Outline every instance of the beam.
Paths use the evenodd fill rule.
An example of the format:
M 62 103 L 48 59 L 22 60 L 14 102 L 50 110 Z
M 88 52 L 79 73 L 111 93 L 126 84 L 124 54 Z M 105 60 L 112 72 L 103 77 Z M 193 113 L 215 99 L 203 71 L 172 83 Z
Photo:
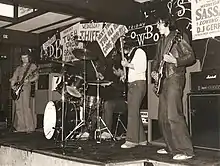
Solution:
M 14 20 L 14 18 L 3 16 L 0 15 L 0 21 L 13 22 Z
M 39 9 L 66 14 L 69 14 L 81 17 L 84 17 L 89 20 L 93 20 L 106 22 L 110 22 L 128 25 L 129 24 L 139 23 L 140 21 L 141 16 L 140 9 L 140 3 L 137 3 L 131 0 L 117 0 L 119 1 L 113 0 L 68 0 L 13 0 L 20 4 L 28 5 Z

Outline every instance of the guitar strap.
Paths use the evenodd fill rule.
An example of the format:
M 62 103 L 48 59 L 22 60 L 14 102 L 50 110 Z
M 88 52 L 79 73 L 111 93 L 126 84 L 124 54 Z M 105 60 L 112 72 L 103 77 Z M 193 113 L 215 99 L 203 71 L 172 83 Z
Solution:
M 29 63 L 26 69 L 20 82 L 23 82 L 25 78 L 26 77 L 31 65 L 31 63 Z
M 136 48 L 132 49 L 131 53 L 129 53 L 130 55 L 126 57 L 129 62 L 131 62 L 137 49 L 139 48 L 135 47 Z

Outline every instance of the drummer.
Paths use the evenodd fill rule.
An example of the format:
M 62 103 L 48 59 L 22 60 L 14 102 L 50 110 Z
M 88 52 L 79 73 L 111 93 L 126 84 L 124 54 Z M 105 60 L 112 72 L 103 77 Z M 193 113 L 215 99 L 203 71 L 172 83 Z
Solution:
M 112 128 L 113 124 L 113 113 L 117 112 L 121 112 L 126 118 L 127 116 L 127 107 L 125 93 L 125 85 L 123 81 L 122 82 L 123 72 L 122 67 L 120 61 L 121 61 L 120 57 L 122 56 L 118 55 L 111 59 L 107 59 L 109 64 L 105 74 L 105 79 L 108 80 L 113 81 L 113 84 L 110 86 L 106 86 L 104 90 L 104 95 L 102 96 L 105 100 L 104 105 L 103 119 L 106 124 L 106 125 L 111 132 L 113 132 Z M 101 136 L 102 139 L 107 139 L 111 138 L 110 132 L 104 131 Z

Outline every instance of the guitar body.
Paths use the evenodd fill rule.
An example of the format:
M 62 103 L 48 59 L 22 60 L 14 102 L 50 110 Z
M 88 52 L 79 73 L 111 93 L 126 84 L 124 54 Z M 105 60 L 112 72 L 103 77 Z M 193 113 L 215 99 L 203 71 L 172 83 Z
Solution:
M 25 80 L 21 80 L 21 81 L 14 84 L 15 88 L 11 89 L 11 96 L 13 100 L 18 100 L 20 97 L 20 95 L 23 89 L 22 90 L 24 83 Z M 33 72 L 24 79 L 28 79 L 34 75 L 38 70 L 38 68 L 33 71 L 31 71 Z
M 16 88 L 11 90 L 11 96 L 13 100 L 18 100 L 20 97 L 20 95 L 22 91 L 23 85 L 19 85 L 17 86 L 16 87 Z
M 162 83 L 164 78 L 163 69 L 164 71 L 165 61 L 162 60 L 159 66 L 158 75 L 158 79 L 155 84 L 154 91 L 157 96 L 159 96 L 160 93 L 162 88 Z
M 159 74 L 158 76 L 158 80 L 155 86 L 155 90 L 154 90 L 156 95 L 159 96 L 160 93 L 162 88 L 162 84 L 164 77 L 164 75 L 163 74 Z

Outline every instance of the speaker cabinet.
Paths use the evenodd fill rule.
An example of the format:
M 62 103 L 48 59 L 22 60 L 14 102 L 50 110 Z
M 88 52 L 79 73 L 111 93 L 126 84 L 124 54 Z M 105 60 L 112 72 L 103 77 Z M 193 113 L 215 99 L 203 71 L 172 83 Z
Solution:
M 207 149 L 220 150 L 220 94 L 201 94 L 191 93 L 193 94 L 189 94 L 189 114 L 190 126 L 189 124 L 190 129 L 190 133 L 192 137 L 192 141 L 194 146 Z
M 158 98 L 153 91 L 153 85 L 154 87 L 153 81 L 151 76 L 152 68 L 152 64 L 151 66 L 152 60 L 148 61 L 148 119 L 148 141 L 151 142 L 153 138 L 153 133 L 157 133 L 155 134 L 158 139 L 159 135 L 158 137 L 158 131 L 152 131 L 155 130 L 159 130 L 158 126 L 155 126 L 156 122 L 158 119 L 158 108 L 159 100 Z M 200 62 L 198 59 L 195 64 L 191 66 L 186 68 L 186 75 L 185 73 L 186 81 L 183 96 L 183 109 L 185 117 L 186 117 L 187 123 L 188 125 L 188 119 L 187 100 L 187 94 L 190 92 L 191 88 L 190 73 L 193 72 L 200 71 Z
M 57 85 L 57 79 L 59 79 L 60 74 L 58 73 L 50 73 L 46 74 L 41 74 L 39 75 L 39 79 L 36 87 L 35 98 L 35 112 L 38 114 L 44 114 L 44 110 L 46 106 L 47 103 L 52 100 L 52 101 L 56 100 L 60 100 L 61 98 L 61 94 L 56 91 L 55 90 L 55 89 Z

